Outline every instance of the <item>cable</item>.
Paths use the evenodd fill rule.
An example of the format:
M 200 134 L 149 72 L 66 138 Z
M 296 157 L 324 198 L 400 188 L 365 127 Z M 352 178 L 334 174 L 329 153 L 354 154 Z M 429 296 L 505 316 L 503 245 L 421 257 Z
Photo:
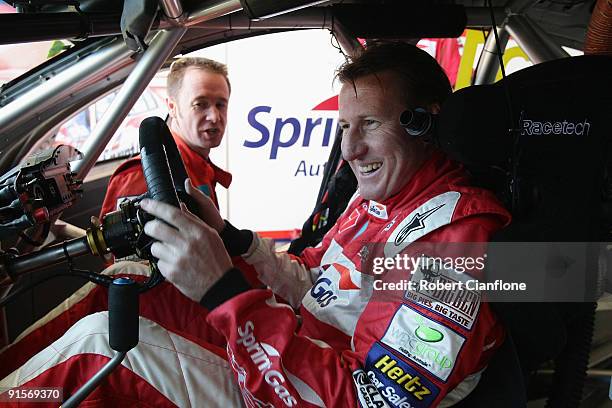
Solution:
M 56 273 L 48 274 L 38 280 L 32 281 L 11 293 L 0 300 L 0 308 L 3 307 L 25 292 L 32 289 L 36 286 L 45 282 L 55 277 L 62 276 L 76 276 L 107 287 L 112 282 L 112 278 L 108 276 L 96 274 L 89 271 L 74 269 L 75 270 L 61 271 Z
M 502 74 L 502 79 L 505 79 L 506 76 L 502 53 L 496 25 L 494 13 L 492 5 L 491 0 L 487 0 L 491 17 L 492 26 L 492 30 L 494 34 L 496 43 L 497 50 L 497 54 L 499 61 Z
M 157 267 L 156 263 L 150 262 L 150 269 L 151 273 L 148 280 L 144 284 L 140 285 L 139 289 L 139 293 L 143 293 L 153 288 L 164 281 L 165 279 Z
M 496 22 L 491 0 L 487 0 L 491 18 L 492 28 L 495 38 L 498 58 L 502 75 L 502 84 L 510 118 L 510 129 L 507 130 L 514 136 L 514 142 L 510 165 L 511 166 L 510 177 L 510 186 L 511 208 L 513 214 L 515 214 L 519 208 L 519 185 L 518 170 L 521 152 L 519 143 L 520 139 L 520 135 L 515 127 L 516 122 L 509 88 L 506 80 L 506 76 L 502 53 L 498 35 Z

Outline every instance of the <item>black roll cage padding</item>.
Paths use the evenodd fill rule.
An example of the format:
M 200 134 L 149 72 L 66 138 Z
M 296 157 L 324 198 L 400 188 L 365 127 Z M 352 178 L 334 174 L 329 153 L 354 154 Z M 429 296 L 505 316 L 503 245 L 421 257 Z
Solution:
M 129 49 L 136 52 L 143 52 L 147 47 L 145 40 L 155 21 L 158 8 L 158 0 L 132 0 L 125 1 L 121 18 L 121 32 L 125 42 Z
M 0 14 L 0 25 L 3 29 L 0 38 L 0 44 L 12 44 L 18 42 L 26 42 L 47 41 L 55 39 L 70 38 L 83 39 L 93 37 L 116 35 L 121 33 L 119 12 L 101 13 L 60 12 L 56 13 L 49 13 L 21 14 Z
M 449 4 L 435 4 L 429 1 L 422 2 L 404 1 L 399 1 L 391 4 L 387 4 L 383 7 L 376 4 L 363 4 L 339 3 L 331 6 L 333 15 L 345 28 L 357 38 L 382 39 L 448 38 L 460 37 L 467 25 L 467 18 L 465 9 L 463 5 Z

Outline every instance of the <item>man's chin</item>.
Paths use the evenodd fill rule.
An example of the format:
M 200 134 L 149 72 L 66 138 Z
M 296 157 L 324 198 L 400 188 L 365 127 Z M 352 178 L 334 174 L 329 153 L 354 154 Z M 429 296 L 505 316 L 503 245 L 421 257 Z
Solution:
M 212 139 L 206 138 L 201 138 L 199 141 L 199 147 L 201 148 L 210 149 L 218 147 L 221 143 L 222 141 L 222 137 Z
M 366 200 L 381 201 L 382 199 L 382 195 L 378 192 L 373 189 L 369 188 L 363 188 L 359 187 L 359 193 L 362 198 Z

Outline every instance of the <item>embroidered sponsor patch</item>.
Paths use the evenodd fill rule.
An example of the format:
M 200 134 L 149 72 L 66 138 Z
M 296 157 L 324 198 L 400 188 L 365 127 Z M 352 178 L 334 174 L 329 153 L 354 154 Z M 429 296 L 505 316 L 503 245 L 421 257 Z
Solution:
M 385 232 L 390 230 L 395 224 L 397 220 L 398 216 L 396 215 L 393 219 L 383 230 Z
M 385 246 L 384 252 L 386 257 L 392 257 L 402 252 L 408 245 L 432 231 L 451 222 L 456 205 L 461 195 L 459 192 L 450 191 L 439 195 L 431 199 L 414 210 L 397 225 L 391 234 Z
M 365 408 L 388 408 L 388 407 L 376 386 L 370 382 L 367 374 L 362 370 L 360 369 L 353 372 L 352 376 L 357 390 L 357 394 L 360 407 Z
M 406 306 L 402 305 L 397 311 L 381 341 L 396 351 L 400 353 L 438 378 L 445 381 L 449 378 L 455 366 L 456 361 L 465 341 L 464 337 L 450 329 Z
M 391 407 L 408 408 L 424 408 L 432 406 L 433 402 L 439 394 L 439 388 L 429 380 L 418 373 L 414 368 L 410 366 L 393 353 L 385 348 L 379 342 L 373 344 L 366 358 L 366 371 L 371 383 L 375 385 L 383 397 Z
M 418 304 L 433 312 L 446 318 L 458 324 L 467 330 L 471 330 L 479 312 L 481 301 L 481 291 L 467 289 L 464 284 L 460 290 L 429 290 L 425 288 L 418 290 L 410 290 L 405 292 L 405 298 L 410 301 Z M 452 270 L 441 270 L 434 273 L 426 273 L 419 267 L 413 275 L 413 281 L 417 282 L 424 280 L 433 283 L 439 282 L 443 284 L 456 284 L 458 281 L 463 283 L 472 278 L 468 275 L 464 273 L 459 273 Z
M 386 220 L 388 219 L 388 215 L 387 211 L 386 206 L 375 201 L 371 200 L 369 202 L 368 209 L 368 213 L 376 217 L 381 219 Z
M 358 320 L 366 306 L 372 293 L 373 281 L 372 276 L 364 274 L 358 271 L 354 263 L 342 253 L 342 247 L 333 239 L 321 261 L 323 271 L 319 276 L 309 292 L 303 297 L 302 304 L 306 309 L 320 320 L 334 326 L 349 336 L 353 335 Z

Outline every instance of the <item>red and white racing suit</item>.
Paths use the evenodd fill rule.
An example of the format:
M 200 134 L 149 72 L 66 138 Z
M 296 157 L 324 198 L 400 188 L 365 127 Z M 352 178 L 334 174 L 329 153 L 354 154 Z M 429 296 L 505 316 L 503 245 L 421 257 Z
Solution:
M 491 356 L 504 340 L 504 329 L 476 291 L 471 291 L 468 304 L 439 291 L 422 291 L 417 294 L 411 289 L 391 294 L 373 290 L 378 276 L 363 268 L 369 258 L 388 257 L 407 252 L 417 243 L 486 242 L 492 233 L 508 223 L 510 216 L 489 192 L 468 186 L 462 167 L 437 152 L 397 195 L 381 203 L 364 200 L 356 195 L 338 221 L 319 246 L 305 250 L 300 258 L 274 253 L 273 244 L 254 235 L 243 259 L 255 268 L 259 277 L 270 289 L 247 290 L 237 295 L 236 286 L 223 286 L 242 278 L 237 270 L 231 270 L 206 295 L 201 304 L 213 309 L 205 320 L 227 339 L 227 357 L 247 407 L 414 407 L 449 406 L 464 398 L 476 385 Z M 74 392 L 76 367 L 101 366 L 99 354 L 110 355 L 108 347 L 96 346 L 91 333 L 105 333 L 102 327 L 91 328 L 104 320 L 97 314 L 85 319 L 89 332 L 80 334 L 71 328 L 69 340 L 62 338 L 0 382 L 0 387 L 65 385 L 65 392 Z M 171 359 L 158 358 L 149 341 L 141 342 L 133 352 L 139 363 L 123 363 L 121 372 L 112 375 L 130 377 L 125 386 L 116 379 L 101 392 L 96 392 L 91 401 L 119 400 L 129 394 L 132 403 L 151 397 L 141 390 L 156 389 L 164 406 L 181 405 L 181 395 L 193 385 L 193 374 L 185 375 L 185 363 L 178 373 L 163 368 Z M 175 356 L 190 355 L 188 371 L 198 373 L 203 388 L 209 387 L 202 376 L 210 374 L 211 367 L 218 367 L 216 348 L 195 338 L 187 338 L 181 346 L 198 351 L 186 353 L 175 346 Z M 141 335 L 149 339 L 155 327 L 149 320 L 141 319 Z M 232 388 L 218 384 L 216 396 Z M 212 406 L 207 398 L 195 405 Z M 165 378 L 176 387 L 168 392 Z M 275 293 L 291 305 L 277 302 Z M 130 393 L 139 381 L 146 383 Z M 226 373 L 226 366 L 215 373 Z M 172 348 L 160 346 L 165 353 Z M 404 271 L 408 280 L 412 272 Z
M 74 324 L 87 315 L 108 309 L 107 302 L 107 290 L 101 287 L 90 283 L 80 288 L 77 292 L 25 331 L 11 344 L 0 351 L 0 378 L 3 378 L 60 337 Z M 154 289 L 141 304 L 140 315 L 159 323 L 163 323 L 168 330 L 189 332 L 193 336 L 218 344 L 223 344 L 223 340 L 208 326 L 203 323 L 206 315 L 201 313 L 192 313 L 194 309 L 201 310 L 198 304 L 183 296 L 171 284 L 164 282 Z M 176 143 L 188 175 L 195 186 L 213 199 L 218 208 L 215 187 L 217 183 L 228 189 L 232 179 L 231 174 L 219 168 L 190 148 L 181 138 L 173 134 Z M 116 210 L 123 199 L 135 197 L 145 193 L 147 189 L 139 157 L 135 157 L 121 164 L 111 177 L 101 211 L 101 216 Z M 105 274 L 126 276 L 138 280 L 144 280 L 149 271 L 146 266 L 121 264 L 109 268 Z M 173 308 L 180 308 L 184 313 L 179 317 L 172 312 Z
M 215 189 L 217 182 L 227 189 L 230 185 L 232 178 L 231 174 L 214 165 L 208 158 L 203 157 L 193 150 L 177 135 L 173 134 L 173 136 L 189 177 L 194 185 L 212 199 L 218 208 L 218 204 Z M 119 203 L 126 198 L 133 198 L 145 193 L 147 189 L 139 156 L 122 163 L 111 176 L 101 211 L 102 216 L 119 208 Z

